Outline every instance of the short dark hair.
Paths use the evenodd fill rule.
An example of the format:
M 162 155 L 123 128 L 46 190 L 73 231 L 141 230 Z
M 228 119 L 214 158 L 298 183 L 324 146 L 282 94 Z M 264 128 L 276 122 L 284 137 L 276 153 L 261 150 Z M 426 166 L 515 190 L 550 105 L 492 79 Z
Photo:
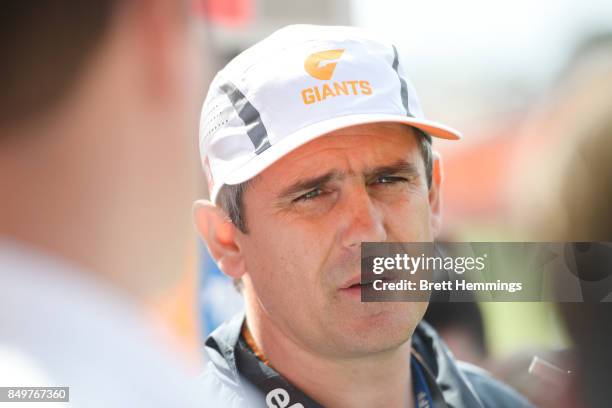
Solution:
M 76 81 L 84 65 L 100 43 L 109 27 L 115 10 L 121 2 L 117 0 L 38 0 L 36 1 L 11 1 L 3 2 L 0 20 L 0 55 L 3 61 L 0 65 L 0 77 L 2 81 L 2 92 L 0 92 L 0 125 L 7 126 L 24 121 L 49 108 L 67 94 Z
M 248 231 L 244 210 L 244 202 L 243 197 L 253 180 L 252 179 L 242 183 L 234 185 L 223 185 L 218 194 L 217 201 L 217 205 L 224 210 L 234 225 L 243 233 L 247 233 Z M 433 164 L 432 141 L 429 135 L 419 129 L 413 128 L 416 132 L 420 145 L 420 150 L 424 161 L 428 188 L 431 187 L 432 179 Z

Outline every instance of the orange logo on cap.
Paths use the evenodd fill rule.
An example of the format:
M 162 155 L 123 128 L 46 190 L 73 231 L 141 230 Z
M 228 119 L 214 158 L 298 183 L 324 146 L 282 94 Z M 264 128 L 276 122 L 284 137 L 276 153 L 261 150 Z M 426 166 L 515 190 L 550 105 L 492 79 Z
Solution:
M 334 50 L 329 50 L 311 54 L 304 62 L 304 67 L 307 73 L 313 77 L 320 80 L 329 80 L 333 75 L 337 62 L 329 62 L 329 61 L 338 60 L 342 55 L 345 49 L 338 49 Z M 321 66 L 322 61 L 328 63 Z
M 329 98 L 334 98 L 339 96 L 362 95 L 372 95 L 373 88 L 368 80 L 344 80 L 342 81 L 325 82 L 301 90 L 301 94 L 302 100 L 305 105 L 321 102 Z M 344 54 L 344 49 L 331 50 L 323 51 L 311 54 L 304 62 L 304 68 L 308 74 L 317 79 L 324 81 L 328 81 L 332 78 L 337 64 L 337 60 Z

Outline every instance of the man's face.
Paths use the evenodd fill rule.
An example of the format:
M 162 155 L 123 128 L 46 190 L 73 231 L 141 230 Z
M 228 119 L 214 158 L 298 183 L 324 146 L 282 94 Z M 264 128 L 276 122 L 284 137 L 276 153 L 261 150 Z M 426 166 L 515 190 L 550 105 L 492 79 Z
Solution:
M 248 233 L 239 235 L 237 240 L 245 261 L 244 290 L 248 306 L 293 341 L 306 348 L 334 356 L 352 356 L 387 350 L 403 344 L 411 335 L 427 307 L 427 303 L 361 303 L 359 287 L 349 287 L 360 280 L 360 244 L 364 241 L 397 242 L 433 240 L 431 198 L 427 184 L 424 164 L 416 134 L 407 126 L 396 124 L 373 124 L 352 127 L 331 133 L 306 144 L 287 155 L 260 174 L 245 193 L 244 204 Z

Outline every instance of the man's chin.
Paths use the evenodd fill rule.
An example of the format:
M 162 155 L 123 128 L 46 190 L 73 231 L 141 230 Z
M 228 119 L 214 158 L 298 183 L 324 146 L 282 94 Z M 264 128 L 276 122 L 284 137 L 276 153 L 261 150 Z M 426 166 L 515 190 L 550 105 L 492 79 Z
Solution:
M 391 350 L 399 347 L 410 339 L 425 310 L 422 305 L 414 303 L 380 303 L 361 303 L 350 311 L 346 311 L 335 328 L 338 338 L 343 345 L 338 344 L 339 348 L 345 348 L 348 354 L 372 354 Z

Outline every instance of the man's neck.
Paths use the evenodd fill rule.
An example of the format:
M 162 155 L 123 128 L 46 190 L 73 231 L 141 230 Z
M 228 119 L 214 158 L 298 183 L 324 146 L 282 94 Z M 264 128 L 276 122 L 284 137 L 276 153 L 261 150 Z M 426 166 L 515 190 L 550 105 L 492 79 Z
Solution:
M 303 347 L 284 335 L 273 323 L 257 317 L 247 312 L 247 322 L 250 333 L 261 358 L 263 356 L 269 365 L 290 382 L 313 399 L 327 407 L 368 407 L 377 406 L 409 408 L 414 407 L 414 400 L 410 364 L 411 341 L 407 341 L 396 349 L 353 358 L 330 358 Z

